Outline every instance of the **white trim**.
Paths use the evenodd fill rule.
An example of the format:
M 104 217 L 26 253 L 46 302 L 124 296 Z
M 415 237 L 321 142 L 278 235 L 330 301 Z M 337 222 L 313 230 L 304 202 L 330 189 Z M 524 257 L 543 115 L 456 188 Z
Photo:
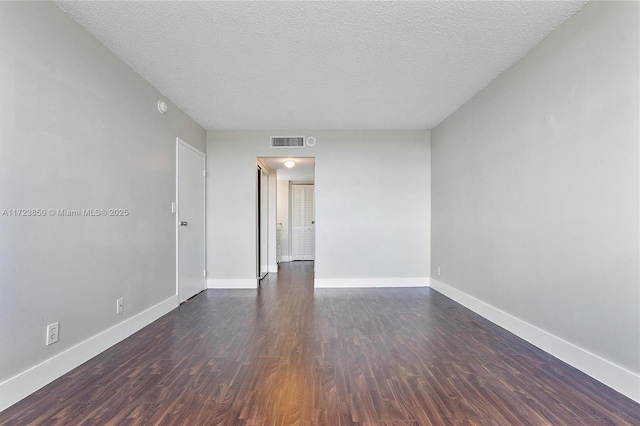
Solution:
M 278 273 L 278 265 L 276 264 L 274 265 L 269 265 L 268 268 L 268 272 L 271 273 Z
M 207 287 L 213 289 L 257 289 L 257 279 L 207 279 Z
M 198 154 L 206 157 L 206 154 L 202 151 L 196 148 L 178 137 L 176 137 L 176 141 L 177 143 L 182 145 L 187 148 L 188 148 Z
M 291 256 L 281 256 L 280 262 L 282 263 L 283 262 L 290 262 L 292 261 Z
M 431 278 L 430 283 L 431 288 L 448 297 L 487 319 L 546 352 L 563 361 L 637 402 L 640 402 L 640 376 L 569 342 L 507 313 L 446 284 Z
M 417 277 L 415 278 L 348 278 L 326 279 L 319 279 L 317 277 L 314 281 L 314 288 L 371 288 L 394 287 L 429 287 L 429 278 L 425 277 Z
M 5 381 L 0 384 L 0 411 L 4 410 L 24 398 L 116 344 L 173 310 L 179 305 L 177 294 L 136 315 L 56 355 Z
M 263 157 L 257 157 L 256 160 L 257 165 L 265 171 L 267 175 L 275 174 L 275 171 L 271 170 L 268 166 L 267 167 L 262 158 Z

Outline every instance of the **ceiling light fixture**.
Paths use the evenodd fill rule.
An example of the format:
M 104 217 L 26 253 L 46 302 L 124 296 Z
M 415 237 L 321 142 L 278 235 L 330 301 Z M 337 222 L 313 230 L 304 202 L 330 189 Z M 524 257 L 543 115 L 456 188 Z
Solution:
M 284 166 L 288 168 L 291 168 L 295 166 L 295 161 L 293 160 L 287 160 L 284 162 Z

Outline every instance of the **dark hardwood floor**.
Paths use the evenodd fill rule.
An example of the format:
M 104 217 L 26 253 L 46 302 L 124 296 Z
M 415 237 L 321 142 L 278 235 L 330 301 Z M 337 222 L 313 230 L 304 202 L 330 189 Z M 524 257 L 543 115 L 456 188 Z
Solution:
M 0 414 L 0 425 L 37 425 L 146 425 L 167 424 L 190 425 L 345 425 L 467 425 L 574 425 L 591 424 L 640 425 L 640 405 L 559 361 L 430 289 L 312 289 L 312 262 L 283 263 L 279 274 L 270 274 L 258 290 L 206 290 L 172 312 Z

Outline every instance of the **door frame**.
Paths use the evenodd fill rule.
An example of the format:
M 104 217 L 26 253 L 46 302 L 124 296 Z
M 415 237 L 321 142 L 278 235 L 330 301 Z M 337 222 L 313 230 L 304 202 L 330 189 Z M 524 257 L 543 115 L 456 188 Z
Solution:
M 194 152 L 202 157 L 203 165 L 203 189 L 202 200 L 203 216 L 204 220 L 203 225 L 203 233 L 202 240 L 204 257 L 203 274 L 203 290 L 207 288 L 206 282 L 208 273 L 207 269 L 206 232 L 206 154 L 178 137 L 176 137 L 176 162 L 175 187 L 176 191 L 175 196 L 175 201 L 172 206 L 176 208 L 171 210 L 174 215 L 176 254 L 176 294 L 179 303 L 185 302 L 180 300 L 180 289 L 179 274 L 180 270 L 179 243 L 179 193 L 179 174 L 180 170 L 179 165 L 179 150 L 181 146 Z

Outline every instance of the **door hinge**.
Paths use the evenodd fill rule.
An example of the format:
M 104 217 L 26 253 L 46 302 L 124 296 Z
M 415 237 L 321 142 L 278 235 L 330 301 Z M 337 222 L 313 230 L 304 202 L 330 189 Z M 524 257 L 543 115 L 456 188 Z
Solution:
M 203 176 L 206 177 L 207 175 L 207 174 L 206 170 L 203 170 Z
M 203 276 L 206 277 L 207 275 L 207 271 L 205 268 L 203 271 Z

